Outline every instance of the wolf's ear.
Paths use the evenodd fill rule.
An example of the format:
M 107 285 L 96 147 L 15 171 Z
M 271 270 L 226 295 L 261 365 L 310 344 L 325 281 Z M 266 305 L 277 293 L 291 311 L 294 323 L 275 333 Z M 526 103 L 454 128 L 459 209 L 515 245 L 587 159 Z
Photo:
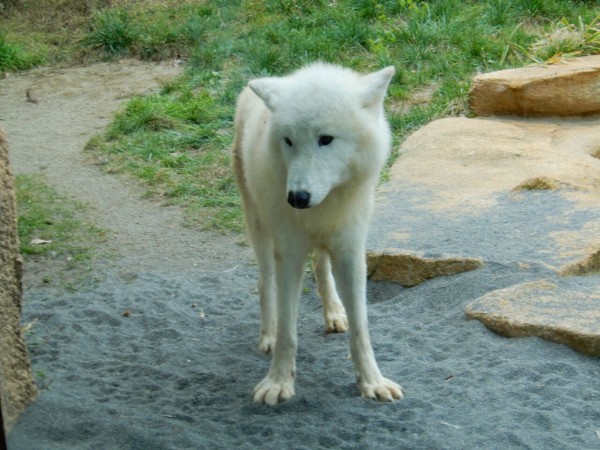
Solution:
M 382 103 L 388 86 L 395 72 L 395 68 L 392 65 L 383 69 L 364 76 L 362 82 L 363 83 L 362 102 L 364 107 L 369 107 L 378 105 Z
M 275 111 L 280 95 L 284 88 L 284 81 L 280 78 L 270 77 L 251 80 L 248 85 L 258 97 L 262 99 L 265 104 L 271 111 Z

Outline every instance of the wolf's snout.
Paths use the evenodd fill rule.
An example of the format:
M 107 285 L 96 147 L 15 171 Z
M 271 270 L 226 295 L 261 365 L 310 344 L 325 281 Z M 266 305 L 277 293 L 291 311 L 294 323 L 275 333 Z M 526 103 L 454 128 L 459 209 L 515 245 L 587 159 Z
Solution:
M 287 200 L 290 205 L 295 208 L 301 209 L 305 209 L 310 207 L 310 193 L 305 191 L 289 191 Z

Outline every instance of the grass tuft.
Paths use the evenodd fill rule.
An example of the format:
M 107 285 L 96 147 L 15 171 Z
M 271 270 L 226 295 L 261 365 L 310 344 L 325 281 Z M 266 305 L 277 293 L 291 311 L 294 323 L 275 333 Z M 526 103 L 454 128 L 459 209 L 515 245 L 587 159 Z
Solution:
M 48 284 L 57 282 L 73 289 L 89 278 L 94 258 L 99 256 L 97 244 L 106 241 L 106 232 L 86 220 L 87 207 L 82 203 L 61 195 L 52 188 L 38 175 L 17 175 L 16 180 L 18 230 L 22 255 L 28 256 L 28 261 L 43 262 L 46 275 L 43 281 Z
M 116 56 L 122 56 L 128 54 L 130 50 L 136 42 L 140 40 L 141 34 L 136 24 L 132 22 L 127 11 L 120 9 L 110 9 L 97 12 L 92 21 L 92 29 L 82 41 L 82 45 L 102 50 L 109 54 Z
M 29 69 L 44 62 L 45 58 L 42 50 L 38 52 L 29 52 L 19 45 L 10 41 L 5 33 L 0 30 L 0 73 L 11 71 L 17 71 Z
M 545 32 L 527 47 L 511 42 L 510 45 L 517 56 L 521 58 L 525 58 L 540 64 L 551 64 L 564 61 L 564 60 L 578 56 L 596 54 L 600 53 L 600 13 L 586 23 L 580 15 L 574 23 L 570 23 L 565 17 L 553 24 L 549 31 Z

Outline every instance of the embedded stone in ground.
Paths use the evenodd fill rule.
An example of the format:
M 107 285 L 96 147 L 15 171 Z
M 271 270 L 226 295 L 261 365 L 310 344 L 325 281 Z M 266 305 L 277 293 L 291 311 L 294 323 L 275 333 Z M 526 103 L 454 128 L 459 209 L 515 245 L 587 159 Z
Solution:
M 579 277 L 570 279 L 552 280 L 544 279 L 490 292 L 468 305 L 465 312 L 469 319 L 477 319 L 490 329 L 503 336 L 512 337 L 536 336 L 550 341 L 567 345 L 576 350 L 591 355 L 600 355 L 600 281 L 595 277 Z
M 390 170 L 390 181 L 382 186 L 380 192 L 407 190 L 404 186 L 395 186 L 405 182 L 416 187 L 423 186 L 433 191 L 428 204 L 437 209 L 460 210 L 488 207 L 495 205 L 494 196 L 499 193 L 512 191 L 517 186 L 533 188 L 544 185 L 578 190 L 596 202 L 600 202 L 598 191 L 600 184 L 600 160 L 592 156 L 600 147 L 600 119 L 562 120 L 549 120 L 445 118 L 429 123 L 407 138 L 400 148 L 400 156 Z
M 476 269 L 483 266 L 483 262 L 477 258 L 443 257 L 427 257 L 423 254 L 395 249 L 387 249 L 383 252 L 369 251 L 367 255 L 367 262 L 369 279 L 373 281 L 391 281 L 400 283 L 405 287 L 412 287 L 435 277 L 452 275 Z

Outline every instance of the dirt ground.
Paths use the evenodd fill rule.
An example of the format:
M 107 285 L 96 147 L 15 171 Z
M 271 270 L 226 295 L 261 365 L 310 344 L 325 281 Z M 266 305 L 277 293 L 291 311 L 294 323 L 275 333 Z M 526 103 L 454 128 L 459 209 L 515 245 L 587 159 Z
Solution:
M 102 63 L 89 66 L 64 69 L 56 68 L 41 68 L 27 73 L 14 75 L 0 82 L 0 124 L 8 135 L 11 161 L 16 174 L 42 173 L 47 181 L 60 192 L 91 205 L 92 222 L 109 232 L 109 238 L 99 252 L 120 255 L 111 262 L 127 268 L 190 267 L 222 267 L 225 271 L 240 255 L 240 247 L 234 244 L 236 238 L 185 228 L 180 208 L 161 205 L 155 201 L 142 199 L 144 190 L 137 182 L 126 177 L 107 176 L 81 151 L 92 136 L 103 131 L 123 102 L 134 95 L 151 93 L 159 89 L 160 84 L 176 76 L 182 68 L 174 63 L 149 64 L 133 60 L 123 60 L 117 63 Z M 52 264 L 45 267 L 32 267 L 28 272 L 29 282 L 34 274 L 41 276 L 52 270 Z M 202 248 L 202 255 L 198 255 L 198 248 Z

